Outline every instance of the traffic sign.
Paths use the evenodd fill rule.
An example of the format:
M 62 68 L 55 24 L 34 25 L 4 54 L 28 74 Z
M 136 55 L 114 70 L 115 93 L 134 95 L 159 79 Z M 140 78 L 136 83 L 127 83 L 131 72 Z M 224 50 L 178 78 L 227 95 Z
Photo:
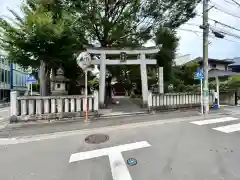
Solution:
M 89 53 L 87 52 L 84 52 L 80 53 L 80 54 L 77 58 L 77 63 L 83 70 L 87 70 L 87 69 L 91 64 L 91 57 Z
M 35 77 L 30 75 L 28 75 L 27 79 L 27 83 L 31 84 L 36 83 L 37 83 L 37 81 Z
M 197 70 L 194 76 L 194 79 L 203 80 L 204 79 L 204 75 L 201 69 L 197 69 Z

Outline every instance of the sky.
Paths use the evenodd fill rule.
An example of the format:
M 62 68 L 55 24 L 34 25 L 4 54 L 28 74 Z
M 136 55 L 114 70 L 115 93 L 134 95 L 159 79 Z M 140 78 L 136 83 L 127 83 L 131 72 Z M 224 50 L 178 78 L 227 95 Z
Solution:
M 239 52 L 240 46 L 240 7 L 235 4 L 230 0 L 211 0 L 209 4 L 211 8 L 209 11 L 209 18 L 213 19 L 225 24 L 233 27 L 239 29 L 239 31 L 234 30 L 230 28 L 227 28 L 217 23 L 217 24 L 210 20 L 209 22 L 212 28 L 221 29 L 236 36 L 239 36 L 239 38 L 229 36 L 225 36 L 225 39 L 219 39 L 210 37 L 209 40 L 210 41 L 209 48 L 209 58 L 215 58 L 222 59 L 229 58 L 240 57 L 240 50 Z M 178 53 L 183 55 L 186 54 L 190 54 L 192 59 L 199 56 L 202 56 L 202 35 L 201 30 L 198 26 L 202 24 L 202 17 L 197 16 L 190 20 L 179 28 L 177 33 L 180 39 L 178 50 Z M 0 0 L 0 16 L 9 16 L 8 8 L 12 9 L 20 13 L 20 5 L 23 0 Z M 198 14 L 202 14 L 202 4 L 200 3 L 196 10 L 197 10 Z M 224 13 L 225 12 L 235 15 L 234 16 Z M 198 31 L 201 33 L 191 32 L 191 31 Z M 152 45 L 151 41 L 147 45 Z M 221 11 L 217 10 L 220 9 Z

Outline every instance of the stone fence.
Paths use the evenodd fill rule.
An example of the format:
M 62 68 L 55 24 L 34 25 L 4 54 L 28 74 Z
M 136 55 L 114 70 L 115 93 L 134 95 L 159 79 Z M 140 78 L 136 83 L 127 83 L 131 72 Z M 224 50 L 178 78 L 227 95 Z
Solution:
M 196 93 L 174 93 L 158 94 L 154 94 L 151 92 L 149 92 L 148 99 L 148 105 L 149 109 L 168 109 L 183 108 L 200 107 L 201 101 L 201 95 Z M 211 104 L 213 101 L 213 96 L 211 95 L 209 95 L 209 103 Z
M 11 92 L 11 99 L 10 103 L 11 107 L 11 116 L 15 115 L 20 120 L 31 120 L 46 119 L 61 118 L 70 117 L 83 116 L 86 110 L 85 101 L 85 96 L 81 95 L 77 95 L 55 96 L 18 96 L 18 92 L 14 91 L 15 92 Z M 92 95 L 87 96 L 88 105 L 88 109 L 89 115 L 93 115 L 98 113 L 98 108 L 99 104 L 98 99 L 98 93 L 96 90 Z
M 237 105 L 239 100 L 236 100 L 237 96 L 236 98 L 236 93 L 233 91 L 229 91 L 227 92 L 220 92 L 219 99 L 220 105 L 233 105 L 231 106 Z

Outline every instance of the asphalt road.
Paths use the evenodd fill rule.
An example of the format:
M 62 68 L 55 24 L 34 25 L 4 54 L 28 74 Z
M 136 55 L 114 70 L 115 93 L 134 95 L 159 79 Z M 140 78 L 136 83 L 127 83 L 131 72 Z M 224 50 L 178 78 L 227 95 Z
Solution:
M 123 126 L 109 127 L 53 133 L 6 139 L 0 139 L 0 162 L 1 168 L 0 179 L 3 180 L 107 180 L 208 180 L 240 180 L 240 149 L 239 140 L 240 136 L 239 127 L 240 119 L 228 116 L 205 120 L 179 121 L 157 121 L 145 123 L 143 122 L 136 124 L 127 124 Z M 89 144 L 84 141 L 87 135 L 96 133 L 105 134 L 109 135 L 109 140 L 100 144 Z M 137 159 L 137 164 L 133 166 L 126 165 L 126 161 L 130 158 Z

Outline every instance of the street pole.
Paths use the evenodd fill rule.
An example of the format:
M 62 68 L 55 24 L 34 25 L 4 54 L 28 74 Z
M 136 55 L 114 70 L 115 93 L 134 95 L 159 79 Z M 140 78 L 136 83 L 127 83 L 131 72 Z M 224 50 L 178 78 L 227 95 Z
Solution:
M 31 97 L 32 95 L 32 81 L 30 85 Z
M 87 73 L 87 68 L 85 71 L 85 122 L 88 122 L 88 101 L 87 103 L 88 99 L 88 97 L 87 99 L 88 95 L 88 84 L 87 80 L 88 82 Z
M 209 97 L 208 80 L 208 35 L 209 31 L 208 16 L 208 1 L 210 0 L 203 0 L 203 54 L 204 72 L 204 113 L 207 114 L 208 114 L 209 110 Z
M 200 79 L 200 86 L 201 90 L 200 94 L 201 102 L 201 114 L 203 114 L 203 92 L 202 83 L 203 85 L 202 81 L 204 80 Z

